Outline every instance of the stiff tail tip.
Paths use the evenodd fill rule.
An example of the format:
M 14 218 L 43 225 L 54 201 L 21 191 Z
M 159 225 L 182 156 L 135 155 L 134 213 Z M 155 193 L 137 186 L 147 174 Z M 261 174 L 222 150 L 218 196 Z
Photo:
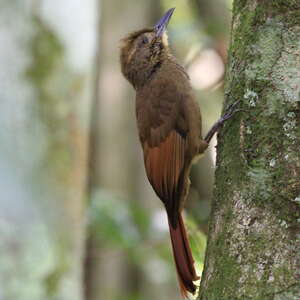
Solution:
M 177 273 L 181 293 L 184 298 L 188 298 L 188 292 L 194 294 L 196 290 L 196 285 L 193 283 L 200 278 L 196 273 L 194 266 L 194 262 L 192 254 L 187 235 L 183 221 L 182 217 L 179 213 L 178 221 L 175 229 L 169 219 L 169 227 L 172 245 L 173 252 Z

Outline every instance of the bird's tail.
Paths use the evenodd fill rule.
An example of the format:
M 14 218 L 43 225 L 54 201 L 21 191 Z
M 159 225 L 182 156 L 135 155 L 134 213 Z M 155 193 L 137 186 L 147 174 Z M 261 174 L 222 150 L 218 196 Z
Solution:
M 196 285 L 192 282 L 199 279 L 196 273 L 194 266 L 194 262 L 191 251 L 185 228 L 181 214 L 179 213 L 178 221 L 175 228 L 169 218 L 169 228 L 173 250 L 173 254 L 176 266 L 179 284 L 180 285 L 181 293 L 183 297 L 187 298 L 187 292 L 194 294 L 196 290 Z

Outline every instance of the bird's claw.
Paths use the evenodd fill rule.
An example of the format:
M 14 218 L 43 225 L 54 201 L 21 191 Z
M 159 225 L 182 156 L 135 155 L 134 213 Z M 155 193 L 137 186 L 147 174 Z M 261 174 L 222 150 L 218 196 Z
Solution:
M 237 112 L 242 110 L 240 109 L 235 110 L 237 109 L 235 109 L 237 105 L 242 101 L 240 100 L 238 100 L 236 101 L 228 106 L 229 107 L 225 110 L 225 114 L 222 116 L 227 118 L 225 119 L 227 119 L 234 115 Z
M 235 109 L 237 105 L 241 102 L 239 99 L 237 102 L 236 100 L 233 104 L 229 105 L 225 112 L 221 117 L 213 126 L 206 135 L 205 140 L 208 144 L 213 136 L 224 123 L 225 121 L 229 119 L 237 112 L 242 111 L 242 109 Z

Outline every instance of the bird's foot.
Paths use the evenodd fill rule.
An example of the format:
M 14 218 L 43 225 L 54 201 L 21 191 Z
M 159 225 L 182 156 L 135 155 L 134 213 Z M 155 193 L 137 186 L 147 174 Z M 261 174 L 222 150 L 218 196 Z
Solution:
M 206 135 L 204 140 L 209 144 L 214 134 L 221 128 L 225 121 L 231 118 L 236 112 L 241 111 L 241 109 L 236 109 L 237 104 L 240 103 L 240 99 L 232 104 L 226 109 L 224 114 L 211 128 Z

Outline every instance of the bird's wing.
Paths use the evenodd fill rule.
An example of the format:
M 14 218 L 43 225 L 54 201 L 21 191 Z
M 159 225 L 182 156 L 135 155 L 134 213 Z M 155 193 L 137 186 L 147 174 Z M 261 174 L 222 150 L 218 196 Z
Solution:
M 176 219 L 180 203 L 180 198 L 183 192 L 184 176 L 184 172 L 187 166 L 186 155 L 188 126 L 181 108 L 184 95 L 180 94 L 175 88 L 170 81 L 166 80 L 154 89 L 150 86 L 146 88 L 140 93 L 137 94 L 137 119 L 140 138 L 144 153 L 144 159 L 147 176 L 152 186 L 157 194 L 164 203 L 172 220 Z

